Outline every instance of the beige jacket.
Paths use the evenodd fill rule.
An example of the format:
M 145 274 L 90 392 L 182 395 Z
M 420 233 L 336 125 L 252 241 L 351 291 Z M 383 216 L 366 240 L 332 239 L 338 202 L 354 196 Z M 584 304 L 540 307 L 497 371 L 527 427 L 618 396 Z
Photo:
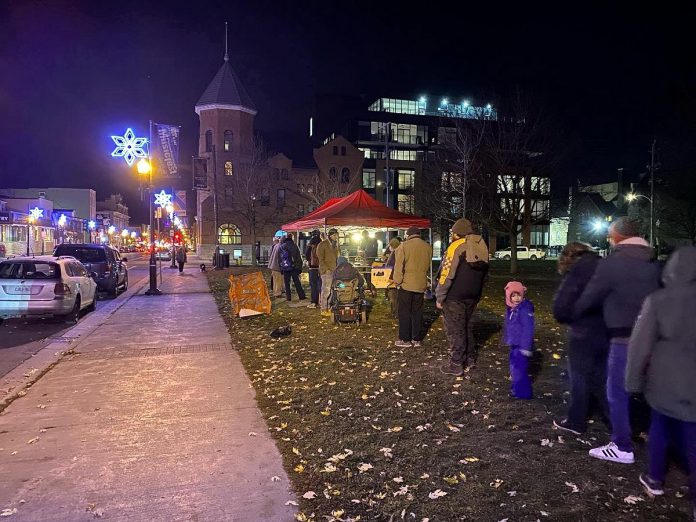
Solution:
M 424 293 L 428 285 L 427 278 L 431 268 L 432 256 L 432 247 L 426 242 L 416 235 L 409 236 L 395 251 L 395 265 L 392 274 L 392 280 L 401 288 L 408 291 L 419 293 Z
M 325 239 L 318 244 L 316 250 L 316 254 L 319 261 L 319 272 L 321 275 L 326 274 L 333 273 L 336 268 L 339 251 L 338 245 L 334 246 L 330 239 Z

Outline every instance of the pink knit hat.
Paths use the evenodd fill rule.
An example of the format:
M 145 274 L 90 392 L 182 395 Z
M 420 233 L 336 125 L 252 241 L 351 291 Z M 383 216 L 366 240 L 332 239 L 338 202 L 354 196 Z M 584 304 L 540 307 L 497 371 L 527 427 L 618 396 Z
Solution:
M 524 297 L 525 293 L 527 289 L 521 282 L 517 281 L 511 281 L 506 285 L 505 289 L 506 303 L 508 307 L 513 308 L 516 306 L 511 300 L 512 293 L 518 293 Z

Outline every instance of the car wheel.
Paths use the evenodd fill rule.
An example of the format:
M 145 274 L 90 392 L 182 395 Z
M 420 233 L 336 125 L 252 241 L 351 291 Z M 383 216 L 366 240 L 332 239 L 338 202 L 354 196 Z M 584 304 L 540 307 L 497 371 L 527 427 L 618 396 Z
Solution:
M 128 288 L 128 276 L 126 276 L 124 280 L 123 286 L 122 288 L 122 292 L 126 292 Z
M 96 309 L 96 299 L 97 301 L 96 290 L 95 293 L 93 297 L 92 303 L 85 308 L 86 313 L 90 313 L 95 311 Z
M 81 299 L 80 295 L 78 295 L 75 300 L 74 306 L 71 312 L 65 316 L 66 322 L 73 323 L 77 323 L 80 317 Z
M 537 260 L 537 256 L 535 255 L 531 255 L 530 258 L 530 260 L 534 261 Z
M 506 255 L 502 258 L 505 260 L 509 260 L 511 259 L 510 255 Z

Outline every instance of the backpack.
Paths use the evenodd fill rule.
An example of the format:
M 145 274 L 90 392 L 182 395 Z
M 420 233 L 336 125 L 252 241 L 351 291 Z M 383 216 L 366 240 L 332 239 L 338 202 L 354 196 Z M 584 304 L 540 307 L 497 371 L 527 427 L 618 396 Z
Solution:
M 312 245 L 311 244 L 310 250 L 311 248 L 310 255 L 310 265 L 314 267 L 318 267 L 319 265 L 319 259 L 316 252 L 318 244 L 319 243 Z
M 286 271 L 290 271 L 294 269 L 294 264 L 291 253 L 288 248 L 283 245 L 280 249 L 279 258 L 279 262 L 280 268 L 282 272 Z

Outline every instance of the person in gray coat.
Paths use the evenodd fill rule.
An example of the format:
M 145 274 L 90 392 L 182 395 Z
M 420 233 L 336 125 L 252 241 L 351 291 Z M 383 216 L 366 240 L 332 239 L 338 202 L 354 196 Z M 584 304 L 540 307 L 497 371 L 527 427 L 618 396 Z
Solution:
M 648 442 L 648 473 L 640 475 L 639 481 L 650 496 L 662 495 L 667 465 L 667 451 L 670 443 L 678 445 L 680 440 L 685 450 L 690 472 L 689 485 L 695 518 L 696 514 L 696 384 L 696 326 L 693 309 L 696 292 L 696 246 L 687 246 L 676 251 L 667 262 L 662 277 L 664 288 L 652 293 L 645 301 L 630 339 L 625 383 L 626 391 L 634 393 L 643 393 L 652 410 L 651 424 Z

